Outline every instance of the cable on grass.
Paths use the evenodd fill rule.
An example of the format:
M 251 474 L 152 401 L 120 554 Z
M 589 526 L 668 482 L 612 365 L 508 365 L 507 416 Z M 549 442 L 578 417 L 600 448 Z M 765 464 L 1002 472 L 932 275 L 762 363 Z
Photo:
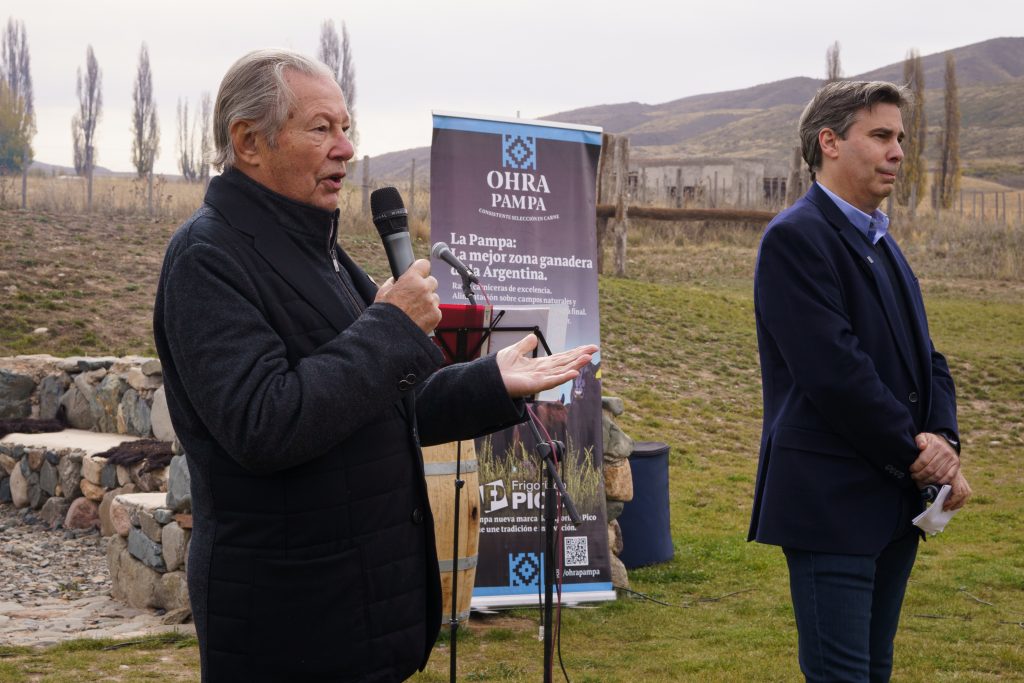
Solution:
M 985 601 L 973 595 L 967 591 L 965 587 L 961 587 L 957 590 L 973 600 L 981 604 L 994 607 L 996 606 L 993 603 Z
M 754 587 L 732 592 L 716 597 L 703 597 L 689 602 L 685 602 L 679 605 L 675 605 L 661 601 L 643 593 L 621 586 L 613 585 L 614 588 L 637 596 L 643 599 L 668 607 L 674 607 L 689 608 L 696 604 L 708 602 L 717 602 L 729 597 L 753 591 L 756 589 Z
M 668 607 L 673 607 L 674 605 L 654 598 L 646 594 L 621 586 L 615 585 L 613 583 L 613 588 L 624 591 L 630 594 L 651 602 Z

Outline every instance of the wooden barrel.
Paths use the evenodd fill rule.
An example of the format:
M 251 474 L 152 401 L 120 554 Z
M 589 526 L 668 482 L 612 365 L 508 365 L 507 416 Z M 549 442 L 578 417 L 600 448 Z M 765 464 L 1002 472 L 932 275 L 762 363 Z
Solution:
M 459 540 L 457 552 L 453 552 L 455 509 L 456 442 L 423 448 L 425 474 L 431 509 L 433 513 L 436 544 L 442 588 L 442 623 L 447 623 L 451 619 L 453 578 L 457 577 L 458 600 L 457 605 L 458 620 L 468 620 L 477 564 L 480 521 L 480 503 L 478 483 L 478 466 L 473 440 L 461 441 L 461 477 L 465 484 L 460 492 L 459 527 Z

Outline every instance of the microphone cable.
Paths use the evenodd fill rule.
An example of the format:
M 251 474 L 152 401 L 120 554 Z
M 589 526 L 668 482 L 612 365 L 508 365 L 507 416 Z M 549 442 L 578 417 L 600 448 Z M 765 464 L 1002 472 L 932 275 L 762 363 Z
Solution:
M 555 589 L 557 596 L 557 603 L 553 628 L 552 638 L 557 649 L 559 665 L 565 679 L 566 683 L 570 682 L 564 663 L 561 650 L 561 615 L 562 599 L 564 547 L 563 549 L 562 526 L 563 500 L 561 494 L 552 482 L 551 487 L 545 493 L 545 506 L 549 503 L 547 496 L 548 492 L 553 492 L 556 506 L 555 513 L 554 536 L 555 540 L 555 557 L 551 558 L 555 563 Z M 546 442 L 550 445 L 554 462 L 557 470 L 565 469 L 558 457 L 558 450 L 554 446 L 554 441 L 544 425 L 528 402 L 526 408 L 530 418 L 538 428 Z M 538 581 L 538 599 L 541 604 L 541 619 L 543 624 L 543 602 L 541 598 L 541 581 Z M 539 526 L 543 529 L 543 520 Z

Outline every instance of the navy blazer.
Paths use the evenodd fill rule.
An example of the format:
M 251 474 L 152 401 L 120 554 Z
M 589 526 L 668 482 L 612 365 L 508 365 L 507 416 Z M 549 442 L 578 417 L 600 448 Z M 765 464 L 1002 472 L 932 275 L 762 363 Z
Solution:
M 859 554 L 876 554 L 893 538 L 906 499 L 915 514 L 923 506 L 908 469 L 919 453 L 914 435 L 943 429 L 957 435 L 955 388 L 945 359 L 932 345 L 918 281 L 894 240 L 887 234 L 879 244 L 890 253 L 898 282 L 891 282 L 880 256 L 816 183 L 805 196 L 770 222 L 762 239 L 755 272 L 754 303 L 763 386 L 764 420 L 749 540 L 812 551 Z M 897 298 L 903 295 L 910 320 L 902 320 Z

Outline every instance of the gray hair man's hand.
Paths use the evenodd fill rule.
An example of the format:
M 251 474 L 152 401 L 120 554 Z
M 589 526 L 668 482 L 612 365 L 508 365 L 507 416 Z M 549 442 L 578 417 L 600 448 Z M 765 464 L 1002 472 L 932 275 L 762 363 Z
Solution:
M 590 362 L 598 347 L 594 345 L 586 345 L 548 356 L 533 358 L 529 356 L 538 345 L 538 338 L 531 333 L 515 344 L 504 348 L 497 352 L 496 359 L 506 389 L 512 398 L 519 398 L 532 395 L 557 386 L 578 376 L 580 369 Z
M 436 279 L 430 275 L 430 262 L 424 259 L 419 259 L 396 281 L 391 277 L 380 287 L 375 298 L 375 302 L 389 303 L 401 309 L 424 333 L 429 334 L 439 324 L 441 317 L 439 296 L 436 292 L 438 284 Z

